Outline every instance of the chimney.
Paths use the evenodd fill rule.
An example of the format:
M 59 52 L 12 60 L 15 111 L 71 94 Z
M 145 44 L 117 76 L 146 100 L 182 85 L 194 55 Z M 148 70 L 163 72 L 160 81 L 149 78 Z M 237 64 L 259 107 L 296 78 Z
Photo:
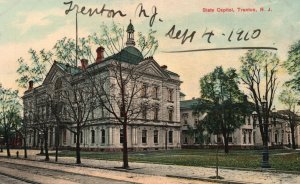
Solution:
M 88 60 L 86 59 L 81 59 L 81 67 L 83 70 L 87 70 L 86 69 L 88 66 Z
M 30 79 L 29 84 L 28 90 L 32 90 L 33 88 L 33 81 L 31 80 Z
M 163 65 L 160 67 L 164 70 L 168 69 L 167 68 L 167 65 Z
M 70 66 L 68 62 L 66 65 L 66 69 L 67 73 L 70 73 Z
M 105 51 L 104 47 L 101 46 L 96 49 L 97 54 L 96 63 L 100 63 L 104 58 L 104 51 Z

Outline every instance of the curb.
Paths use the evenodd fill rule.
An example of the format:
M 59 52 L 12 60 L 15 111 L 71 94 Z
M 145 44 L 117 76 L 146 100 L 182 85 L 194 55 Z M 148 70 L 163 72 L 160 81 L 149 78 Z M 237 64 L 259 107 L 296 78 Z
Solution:
M 16 176 L 1 172 L 0 171 L 0 175 L 7 176 L 7 177 L 15 179 L 21 181 L 32 184 L 41 184 L 41 183 L 33 181 L 26 179 Z
M 0 158 L 5 158 L 19 160 L 31 161 L 35 162 L 48 163 L 52 164 L 61 165 L 73 166 L 86 168 L 101 169 L 115 171 L 131 173 L 142 174 L 146 174 L 142 172 L 135 172 L 133 171 L 141 168 L 134 168 L 124 169 L 120 167 L 112 167 L 114 168 L 108 167 L 94 166 L 83 164 L 69 163 L 59 162 L 47 161 L 34 159 L 26 158 L 27 159 L 23 158 L 7 157 L 0 156 Z
M 216 179 L 212 179 L 204 177 L 191 177 L 187 176 L 171 175 L 165 175 L 168 177 L 177 178 L 186 179 L 193 180 L 197 180 L 209 182 L 219 183 L 228 184 L 260 184 L 258 183 L 248 182 L 236 181 L 232 180 Z

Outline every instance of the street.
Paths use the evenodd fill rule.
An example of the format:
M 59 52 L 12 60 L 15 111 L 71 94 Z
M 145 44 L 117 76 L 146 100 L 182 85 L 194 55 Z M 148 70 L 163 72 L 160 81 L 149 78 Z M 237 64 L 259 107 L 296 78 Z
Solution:
M 80 183 L 97 183 L 106 184 L 141 183 L 192 183 L 208 183 L 199 181 L 164 177 L 160 176 L 154 176 L 131 172 L 124 172 L 101 169 L 90 168 L 77 166 L 65 165 L 58 164 L 25 160 L 17 159 L 11 159 L 0 157 L 0 183 L 17 183 L 15 184 L 24 183 L 47 183 L 51 184 Z
M 58 169 L 54 169 L 44 168 L 36 166 L 21 164 L 10 162 L 4 161 L 1 158 L 0 165 L 0 173 L 5 174 L 5 176 L 0 174 L 1 181 L 4 183 L 20 183 L 20 180 L 24 180 L 23 183 L 80 183 L 97 183 L 106 184 L 104 183 L 118 184 L 131 183 L 129 182 L 121 181 L 110 179 L 99 177 L 86 175 L 72 172 L 68 172 Z M 14 177 L 16 178 L 9 178 Z

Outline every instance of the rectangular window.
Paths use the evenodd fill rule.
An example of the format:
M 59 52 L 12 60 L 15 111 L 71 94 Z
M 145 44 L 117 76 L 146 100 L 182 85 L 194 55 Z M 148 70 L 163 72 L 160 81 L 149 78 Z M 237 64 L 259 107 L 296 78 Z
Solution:
M 158 94 L 159 88 L 160 87 L 157 86 L 153 87 L 152 96 L 154 99 L 158 99 Z
M 67 133 L 65 128 L 63 131 L 63 144 L 66 144 L 67 138 Z
M 158 130 L 154 130 L 154 143 L 157 144 L 158 142 Z
M 124 143 L 124 138 L 123 129 L 120 129 L 120 143 Z
M 187 119 L 184 119 L 184 123 L 185 125 L 188 124 Z
M 142 143 L 147 143 L 147 130 L 142 130 Z
M 246 135 L 247 137 L 246 131 L 243 131 L 243 144 L 246 144 Z
M 169 138 L 168 136 L 169 143 L 173 143 L 173 131 L 169 131 Z
M 168 112 L 169 117 L 169 121 L 173 121 L 173 109 L 169 109 Z
M 154 110 L 154 120 L 157 121 L 158 119 L 159 108 L 157 107 L 155 107 Z
M 105 130 L 103 128 L 101 131 L 101 143 L 104 144 L 105 142 Z
M 233 141 L 232 136 L 229 136 L 228 138 L 228 142 L 231 143 L 232 143 L 232 139 Z
M 186 137 L 184 137 L 184 144 L 187 144 L 188 142 L 188 138 Z
M 252 142 L 252 133 L 253 132 L 249 131 L 249 141 L 248 139 L 249 142 L 247 143 L 251 144 Z
M 141 97 L 146 98 L 147 96 L 147 84 L 144 83 L 142 86 L 141 93 Z
M 147 119 L 147 107 L 145 106 L 141 107 L 143 108 L 142 111 L 142 117 L 143 119 Z
M 95 130 L 91 130 L 91 143 L 95 143 Z
M 188 124 L 188 113 L 184 113 L 182 114 L 183 120 L 183 121 L 185 125 Z
M 73 136 L 74 136 L 73 138 L 73 142 L 75 145 L 76 141 L 76 133 L 74 133 Z

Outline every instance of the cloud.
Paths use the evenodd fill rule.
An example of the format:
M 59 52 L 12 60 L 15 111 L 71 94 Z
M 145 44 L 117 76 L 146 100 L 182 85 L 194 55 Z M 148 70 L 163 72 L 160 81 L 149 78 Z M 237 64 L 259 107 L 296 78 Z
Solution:
M 17 16 L 21 19 L 19 19 L 12 24 L 21 31 L 21 34 L 24 34 L 28 32 L 31 28 L 37 26 L 37 27 L 46 26 L 51 26 L 51 25 L 54 21 L 53 22 L 52 18 L 58 16 L 63 16 L 63 14 L 61 10 L 59 9 L 51 9 L 46 12 L 40 11 L 23 12 L 18 14 Z

